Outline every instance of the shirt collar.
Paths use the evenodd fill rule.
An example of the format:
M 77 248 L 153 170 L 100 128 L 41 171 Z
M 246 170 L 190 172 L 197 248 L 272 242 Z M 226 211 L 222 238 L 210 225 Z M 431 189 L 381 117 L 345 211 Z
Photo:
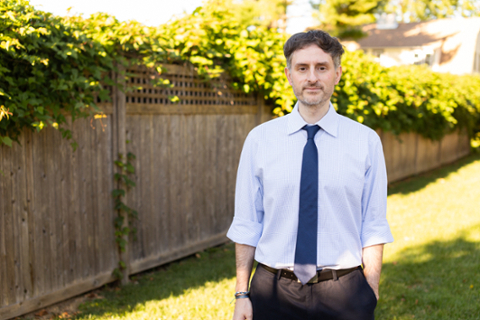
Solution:
M 338 120 L 339 116 L 336 112 L 333 106 L 330 101 L 328 112 L 322 119 L 316 123 L 318 125 L 326 132 L 334 137 L 337 137 L 338 127 Z M 289 116 L 288 123 L 288 133 L 289 135 L 298 131 L 302 129 L 307 124 L 300 114 L 298 110 L 298 101 Z

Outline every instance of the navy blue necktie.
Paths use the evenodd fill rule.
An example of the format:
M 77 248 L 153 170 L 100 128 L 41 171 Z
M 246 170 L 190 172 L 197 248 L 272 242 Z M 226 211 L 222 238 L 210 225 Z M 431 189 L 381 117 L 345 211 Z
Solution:
M 318 215 L 318 152 L 314 140 L 315 134 L 319 131 L 320 127 L 316 125 L 312 126 L 306 126 L 302 128 L 307 131 L 308 135 L 307 142 L 304 148 L 301 173 L 300 190 L 299 220 L 295 255 L 294 272 L 298 279 L 305 284 L 316 275 L 317 261 L 317 237 Z

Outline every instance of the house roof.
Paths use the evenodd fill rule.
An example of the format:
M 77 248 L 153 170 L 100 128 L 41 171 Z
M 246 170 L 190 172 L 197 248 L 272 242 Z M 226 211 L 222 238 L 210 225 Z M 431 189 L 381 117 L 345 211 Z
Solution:
M 364 26 L 363 30 L 369 35 L 357 41 L 361 48 L 374 48 L 397 47 L 417 47 L 435 44 L 446 40 L 451 37 L 456 37 L 463 33 L 462 39 L 465 33 L 472 34 L 472 41 L 476 40 L 477 35 L 480 30 L 480 18 L 462 18 L 456 19 L 441 19 L 422 22 L 410 23 L 400 23 L 396 29 L 376 29 L 376 24 L 371 24 Z
M 458 74 L 471 73 L 473 69 L 477 42 L 480 42 L 480 17 L 473 18 L 462 18 L 442 19 L 413 23 L 400 23 L 396 29 L 377 29 L 375 24 L 366 25 L 363 29 L 369 36 L 361 39 L 356 42 L 341 42 L 350 50 L 375 48 L 388 49 L 405 49 L 409 50 L 428 47 L 435 50 L 440 50 L 440 59 L 435 67 L 436 71 L 453 73 Z

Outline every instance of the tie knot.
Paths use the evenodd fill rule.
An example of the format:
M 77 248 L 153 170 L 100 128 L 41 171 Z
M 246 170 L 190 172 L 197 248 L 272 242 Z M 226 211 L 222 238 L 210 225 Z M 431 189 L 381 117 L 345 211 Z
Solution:
M 307 131 L 308 138 L 306 139 L 313 139 L 317 132 L 319 131 L 320 127 L 317 125 L 311 126 L 307 126 L 307 125 L 302 128 Z

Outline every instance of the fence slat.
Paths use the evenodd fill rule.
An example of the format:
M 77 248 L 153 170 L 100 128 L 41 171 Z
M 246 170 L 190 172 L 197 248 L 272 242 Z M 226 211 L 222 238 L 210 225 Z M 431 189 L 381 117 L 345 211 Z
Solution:
M 25 201 L 27 206 L 28 214 L 28 258 L 28 273 L 29 279 L 27 288 L 27 293 L 24 299 L 29 299 L 35 296 L 37 288 L 36 287 L 36 271 L 37 267 L 35 257 L 36 254 L 34 245 L 35 241 L 35 209 L 33 206 L 34 201 L 33 185 L 34 187 L 33 161 L 33 152 L 32 147 L 33 139 L 31 130 L 24 132 L 25 142 L 25 151 L 24 155 L 25 159 L 25 170 L 26 192 L 27 192 Z
M 0 201 L 0 284 L 5 284 L 7 280 L 6 279 L 6 241 L 7 241 L 5 233 L 5 213 L 7 212 L 6 203 L 8 201 Z M 8 185 L 7 178 L 8 173 L 6 169 L 6 155 L 2 147 L 0 154 L 0 199 L 7 199 L 6 194 L 6 189 Z M 6 289 L 0 290 L 0 307 L 8 304 L 6 297 Z M 6 285 L 2 285 L 3 287 Z
M 11 304 L 16 302 L 15 291 L 15 253 L 14 249 L 15 243 L 14 225 L 13 218 L 13 205 L 14 197 L 11 183 L 5 187 L 5 207 L 3 214 L 4 216 L 3 224 L 4 222 L 5 244 L 5 267 L 6 271 L 5 278 L 6 302 Z M 10 179 L 14 179 L 13 167 L 14 153 L 11 149 L 4 153 L 7 157 L 5 169 L 6 173 Z
M 60 234 L 61 234 L 62 212 L 60 211 L 59 202 L 61 194 L 60 185 L 60 179 L 61 161 L 52 161 L 49 159 L 45 164 L 45 169 L 48 178 L 48 182 L 45 187 L 48 192 L 50 202 L 48 206 L 49 214 L 49 226 L 50 232 L 48 236 L 50 244 L 50 255 L 48 256 L 51 261 L 49 270 L 51 282 L 51 290 L 63 286 L 63 261 L 61 258 L 61 244 L 62 240 Z M 47 153 L 50 154 L 56 154 L 56 148 L 60 140 L 60 139 L 57 140 L 56 132 L 51 131 L 46 139 Z
M 100 262 L 100 266 L 97 274 L 109 270 L 113 270 L 116 266 L 116 245 L 114 239 L 114 227 L 113 223 L 115 214 L 113 206 L 113 199 L 111 195 L 113 188 L 113 166 L 114 166 L 111 149 L 112 143 L 112 117 L 105 118 L 101 123 L 97 122 L 95 131 L 96 139 L 95 157 L 96 161 L 95 168 L 95 173 L 97 177 L 97 182 L 98 192 L 94 194 L 97 199 L 97 205 L 96 210 L 98 218 L 97 239 L 96 247 L 97 256 Z
M 27 177 L 26 170 L 27 166 L 25 154 L 26 153 L 24 149 L 21 150 L 23 151 L 18 153 L 17 175 L 16 182 L 16 188 L 15 192 L 17 196 L 17 211 L 15 214 L 17 218 L 17 223 L 19 230 L 17 249 L 19 258 L 18 270 L 19 280 L 19 286 L 18 290 L 17 301 L 21 301 L 24 300 L 31 295 L 32 287 L 31 280 L 29 272 L 30 252 L 29 229 L 29 205 L 27 201 L 28 197 Z M 26 136 L 22 135 L 19 140 L 23 146 L 27 143 Z
M 21 293 L 23 285 L 21 273 L 19 268 L 22 266 L 22 253 L 21 253 L 23 241 L 21 230 L 22 211 L 21 200 L 21 189 L 22 184 L 21 177 L 21 165 L 20 161 L 21 157 L 21 152 L 12 152 L 11 155 L 11 179 L 17 183 L 12 185 L 11 204 L 11 218 L 13 237 L 18 240 L 13 243 L 13 251 L 11 252 L 14 256 L 13 274 L 11 275 L 14 281 L 13 294 L 14 301 L 22 301 Z

